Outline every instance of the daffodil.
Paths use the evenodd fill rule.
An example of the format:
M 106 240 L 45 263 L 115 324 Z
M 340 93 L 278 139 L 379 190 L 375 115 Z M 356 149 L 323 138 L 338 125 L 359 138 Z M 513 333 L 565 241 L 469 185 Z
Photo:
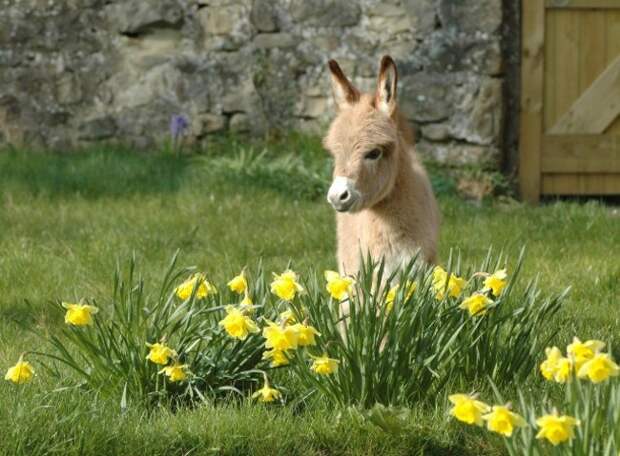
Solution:
M 150 350 L 146 358 L 155 364 L 164 365 L 168 364 L 170 357 L 176 357 L 177 355 L 176 351 L 172 349 L 161 343 L 153 343 L 155 344 L 146 343 L 146 346 L 150 348 Z
M 579 370 L 584 363 L 592 358 L 605 347 L 605 343 L 599 340 L 589 340 L 585 342 L 581 342 L 579 338 L 574 337 L 572 343 L 567 346 L 567 354 L 575 363 L 576 370 Z
M 258 333 L 260 330 L 254 321 L 239 309 L 231 305 L 225 307 L 227 315 L 219 322 L 219 326 L 222 326 L 229 335 L 240 340 L 245 340 L 250 333 Z
M 18 362 L 13 366 L 8 369 L 5 375 L 5 380 L 10 381 L 16 384 L 24 384 L 30 381 L 34 374 L 34 370 L 32 366 L 29 362 L 23 360 L 23 356 L 20 356 Z
M 347 299 L 351 292 L 354 282 L 352 278 L 341 275 L 334 271 L 328 270 L 324 272 L 324 276 L 327 283 L 326 285 L 326 289 L 333 299 L 340 301 Z
M 63 302 L 62 305 L 67 310 L 65 314 L 65 323 L 74 326 L 87 326 L 93 324 L 93 317 L 91 316 L 98 312 L 98 308 L 90 305 L 74 304 Z
M 398 291 L 400 287 L 400 284 L 396 284 L 395 286 L 391 287 L 386 295 L 385 302 L 386 306 L 386 310 L 389 314 L 393 308 L 395 298 Z M 417 282 L 407 281 L 406 284 L 406 292 L 405 301 L 409 300 L 417 288 Z
M 265 378 L 264 386 L 260 389 L 253 393 L 252 398 L 258 398 L 262 402 L 271 402 L 281 397 L 281 395 L 279 391 L 273 388 L 271 388 L 266 377 Z
M 540 429 L 536 437 L 538 439 L 545 439 L 555 446 L 563 442 L 571 440 L 574 436 L 574 428 L 580 425 L 580 421 L 576 418 L 564 415 L 565 416 L 559 416 L 555 413 L 545 415 L 537 419 L 536 424 Z
M 292 326 L 286 325 L 278 325 L 272 322 L 268 321 L 268 326 L 263 328 L 263 336 L 266 340 L 265 345 L 266 348 L 271 348 L 279 351 L 283 351 L 297 348 L 299 336 L 297 331 Z
M 250 311 L 253 310 L 253 302 L 250 296 L 246 293 L 243 299 L 240 303 L 241 308 L 245 308 Z
M 604 381 L 613 376 L 618 376 L 620 373 L 620 367 L 614 361 L 609 354 L 601 353 L 597 353 L 590 359 L 582 364 L 577 373 L 579 378 L 583 378 L 588 377 L 592 383 L 599 383 Z
M 484 315 L 487 311 L 487 307 L 493 303 L 493 301 L 483 294 L 479 293 L 474 293 L 469 297 L 464 300 L 459 307 L 468 311 L 471 316 L 480 316 Z
M 448 397 L 449 401 L 455 406 L 450 410 L 450 414 L 452 415 L 460 421 L 472 425 L 474 424 L 480 426 L 483 424 L 483 420 L 482 416 L 490 411 L 490 407 L 483 402 L 477 400 L 475 396 L 463 394 L 453 394 Z
M 463 279 L 453 274 L 448 275 L 446 271 L 439 266 L 436 266 L 433 271 L 433 287 L 436 293 L 436 298 L 440 300 L 444 299 L 446 291 L 450 297 L 459 297 L 467 282 Z
M 316 345 L 315 336 L 320 336 L 320 333 L 312 326 L 300 323 L 291 326 L 297 332 L 298 338 L 298 345 L 303 347 L 304 346 L 311 346 Z
M 484 286 L 483 291 L 489 291 L 496 297 L 500 296 L 507 283 L 507 273 L 506 269 L 502 269 L 497 271 L 491 275 L 487 277 L 484 281 Z
M 296 273 L 290 270 L 288 270 L 280 274 L 273 274 L 274 278 L 271 284 L 271 292 L 283 300 L 287 301 L 291 301 L 295 298 L 296 294 L 303 291 L 302 287 L 298 282 L 298 278 Z
M 170 382 L 177 382 L 186 380 L 188 376 L 187 371 L 189 365 L 183 364 L 178 363 L 180 362 L 175 362 L 173 365 L 167 366 L 158 372 L 161 374 L 165 374 L 168 378 Z
M 279 316 L 280 317 L 280 321 L 284 324 L 291 324 L 295 322 L 296 321 L 295 316 L 292 310 L 288 309 L 288 310 L 281 312 Z
M 311 367 L 311 370 L 320 375 L 328 375 L 337 372 L 339 363 L 337 359 L 330 358 L 326 355 L 322 355 L 324 356 L 314 357 L 313 363 Z
M 482 419 L 486 421 L 488 430 L 504 435 L 506 437 L 510 437 L 516 427 L 525 427 L 527 424 L 523 417 L 513 412 L 506 406 L 493 406 L 491 412 L 482 416 Z
M 227 285 L 232 292 L 239 294 L 243 294 L 247 291 L 248 285 L 245 276 L 244 272 L 242 272 L 236 276 L 227 283 Z
M 287 352 L 279 350 L 272 349 L 264 352 L 263 353 L 262 359 L 271 360 L 270 367 L 277 367 L 287 365 L 289 364 L 289 360 Z
M 553 380 L 555 375 L 558 368 L 558 361 L 563 357 L 561 352 L 559 348 L 554 346 L 546 348 L 545 352 L 547 357 L 540 365 L 540 370 L 544 378 L 548 380 Z
M 177 297 L 183 300 L 189 299 L 194 289 L 196 288 L 196 299 L 202 299 L 210 295 L 217 293 L 217 290 L 213 284 L 206 280 L 205 274 L 201 273 L 195 273 L 188 279 L 177 287 L 175 290 Z

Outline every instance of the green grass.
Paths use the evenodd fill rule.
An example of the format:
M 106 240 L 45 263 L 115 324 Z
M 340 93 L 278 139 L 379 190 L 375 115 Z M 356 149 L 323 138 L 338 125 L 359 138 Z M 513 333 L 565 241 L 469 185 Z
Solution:
M 294 136 L 282 142 L 257 144 L 252 150 L 235 140 L 217 141 L 200 157 L 145 156 L 123 151 L 98 150 L 84 155 L 60 156 L 21 152 L 0 152 L 0 370 L 12 365 L 22 351 L 39 348 L 40 340 L 22 330 L 24 324 L 43 334 L 63 323 L 49 316 L 50 301 L 57 299 L 102 298 L 111 294 L 113 273 L 118 261 L 124 261 L 135 251 L 146 279 L 159 279 L 175 249 L 181 249 L 181 265 L 196 265 L 220 284 L 244 266 L 255 267 L 261 258 L 266 271 L 282 271 L 290 261 L 301 272 L 335 267 L 334 215 L 322 196 L 329 176 L 329 161 L 315 138 Z M 242 404 L 219 407 L 205 406 L 172 414 L 162 409 L 150 413 L 136 406 L 121 414 L 119 403 L 82 390 L 57 390 L 41 373 L 35 382 L 23 388 L 0 382 L 0 455 L 77 454 L 172 454 L 501 454 L 501 443 L 478 430 L 466 430 L 446 418 L 443 406 L 415 409 L 405 434 L 396 436 L 362 424 L 318 402 L 303 409 Z M 599 203 L 552 202 L 535 209 L 512 201 L 490 201 L 477 208 L 446 192 L 439 197 L 442 211 L 441 258 L 446 260 L 451 249 L 459 251 L 468 264 L 481 262 L 490 246 L 507 253 L 514 263 L 521 248 L 526 245 L 525 278 L 539 277 L 541 287 L 551 292 L 573 287 L 561 317 L 557 343 L 564 346 L 574 335 L 610 341 L 617 356 L 620 345 L 620 218 L 619 209 Z M 438 188 L 449 188 L 439 169 L 432 177 Z

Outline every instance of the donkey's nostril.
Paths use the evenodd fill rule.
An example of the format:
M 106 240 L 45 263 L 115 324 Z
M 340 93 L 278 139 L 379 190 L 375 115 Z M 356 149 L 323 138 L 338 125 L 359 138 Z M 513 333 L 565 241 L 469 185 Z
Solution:
M 340 196 L 340 201 L 345 201 L 349 199 L 349 193 L 348 191 L 344 191 Z

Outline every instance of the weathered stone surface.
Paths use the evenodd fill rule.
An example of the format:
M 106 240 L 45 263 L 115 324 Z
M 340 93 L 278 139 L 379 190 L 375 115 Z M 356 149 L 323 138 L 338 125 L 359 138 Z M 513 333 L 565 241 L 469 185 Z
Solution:
M 254 0 L 252 7 L 250 19 L 253 26 L 260 32 L 273 32 L 278 31 L 278 19 L 276 10 L 274 6 L 274 2 L 269 0 Z
M 248 115 L 241 113 L 237 113 L 232 116 L 230 120 L 230 130 L 236 132 L 249 132 L 252 128 L 250 118 Z
M 346 0 L 291 0 L 289 11 L 294 22 L 303 22 L 306 26 L 335 27 L 351 26 L 355 25 L 359 22 L 361 15 L 361 9 L 358 3 Z
M 68 147 L 89 141 L 112 140 L 149 148 L 168 137 L 170 115 L 184 113 L 191 119 L 187 141 L 200 142 L 209 134 L 227 129 L 252 132 L 293 128 L 322 131 L 334 112 L 326 61 L 335 57 L 345 72 L 361 90 L 374 90 L 379 58 L 388 53 L 396 59 L 399 71 L 398 104 L 419 130 L 420 148 L 435 159 L 460 164 L 493 157 L 501 143 L 503 116 L 502 88 L 504 69 L 500 31 L 503 0 L 195 0 L 91 0 L 51 2 L 36 0 L 0 1 L 0 141 L 13 144 L 33 143 L 53 147 Z
M 400 94 L 401 104 L 401 108 L 408 118 L 421 122 L 434 122 L 441 121 L 448 118 L 453 109 L 450 93 L 451 88 L 450 81 L 445 77 L 440 74 L 418 73 L 417 75 L 401 77 L 401 89 Z
M 299 42 L 295 37 L 288 33 L 263 33 L 256 36 L 253 41 L 255 46 L 260 49 L 283 48 L 289 48 L 294 46 Z
M 476 144 L 489 145 L 496 142 L 500 138 L 502 119 L 502 84 L 500 80 L 488 78 L 483 80 L 475 80 L 459 88 L 456 92 L 457 101 L 456 110 L 450 121 L 450 132 L 452 137 Z
M 114 119 L 110 117 L 103 117 L 101 118 L 89 120 L 78 125 L 79 134 L 78 138 L 82 140 L 93 141 L 107 139 L 113 137 L 117 129 Z
M 489 34 L 497 32 L 502 22 L 502 3 L 495 0 L 439 0 L 439 17 L 443 26 L 447 28 L 452 28 L 461 32 L 471 34 L 477 32 L 487 33 Z
M 444 124 L 429 124 L 421 127 L 422 137 L 429 140 L 436 141 L 443 141 L 447 140 L 450 136 L 450 129 L 448 125 Z
M 416 146 L 416 151 L 422 156 L 446 165 L 457 166 L 470 165 L 489 162 L 496 160 L 498 155 L 498 149 L 494 147 L 480 146 L 453 142 L 449 143 L 434 143 L 426 141 L 420 141 Z
M 172 27 L 176 27 L 180 26 L 183 19 L 183 10 L 177 1 L 171 0 L 161 0 L 154 2 L 147 0 L 130 0 L 113 5 L 108 10 L 108 18 L 110 22 L 115 24 L 118 31 L 127 34 L 139 34 L 144 32 L 151 27 L 160 27 L 165 26 Z

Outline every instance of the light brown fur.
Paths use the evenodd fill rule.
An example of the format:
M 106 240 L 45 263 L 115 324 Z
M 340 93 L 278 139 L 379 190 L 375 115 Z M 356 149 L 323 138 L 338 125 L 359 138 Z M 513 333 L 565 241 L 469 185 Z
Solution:
M 375 94 L 361 94 L 351 85 L 335 62 L 329 61 L 335 97 L 339 110 L 324 139 L 324 144 L 334 157 L 334 177 L 347 178 L 358 197 L 352 206 L 337 214 L 338 263 L 341 273 L 353 274 L 359 271 L 361 255 L 370 253 L 375 260 L 385 259 L 388 271 L 393 271 L 405 264 L 420 251 L 423 259 L 431 264 L 436 261 L 439 230 L 439 212 L 426 171 L 418 160 L 414 150 L 412 132 L 404 117 L 400 115 L 396 103 L 397 75 L 395 66 L 391 58 L 385 56 L 382 61 Z M 378 149 L 381 153 L 379 159 L 371 159 L 369 152 Z M 331 195 L 332 204 L 339 210 L 338 199 Z

